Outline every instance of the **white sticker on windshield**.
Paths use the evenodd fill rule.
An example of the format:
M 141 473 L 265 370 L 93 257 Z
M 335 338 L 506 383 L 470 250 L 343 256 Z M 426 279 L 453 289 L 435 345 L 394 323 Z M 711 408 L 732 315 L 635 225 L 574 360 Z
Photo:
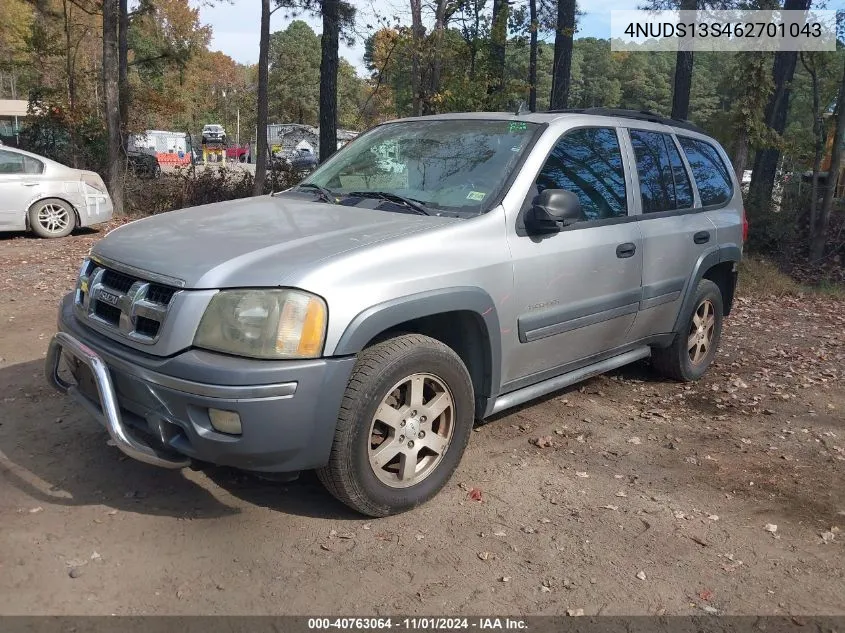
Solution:
M 471 191 L 467 196 L 468 200 L 478 201 L 482 201 L 486 195 L 484 192 Z

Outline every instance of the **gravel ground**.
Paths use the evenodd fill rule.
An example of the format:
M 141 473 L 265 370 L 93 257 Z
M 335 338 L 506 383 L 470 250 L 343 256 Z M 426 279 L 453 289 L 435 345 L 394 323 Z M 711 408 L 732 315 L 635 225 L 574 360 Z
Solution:
M 171 472 L 134 462 L 106 443 L 106 433 L 68 400 L 45 386 L 42 364 L 60 296 L 72 287 L 80 260 L 101 233 L 85 232 L 54 242 L 0 233 L 0 614 L 22 614 L 558 614 L 582 608 L 585 614 L 845 614 L 845 547 L 845 437 L 845 302 L 815 296 L 766 298 L 742 295 L 727 322 L 718 362 L 701 382 L 684 386 L 659 379 L 644 362 L 578 385 L 477 427 L 456 476 L 432 502 L 412 512 L 380 520 L 359 518 L 328 496 L 309 472 L 293 483 L 272 483 L 229 469 Z

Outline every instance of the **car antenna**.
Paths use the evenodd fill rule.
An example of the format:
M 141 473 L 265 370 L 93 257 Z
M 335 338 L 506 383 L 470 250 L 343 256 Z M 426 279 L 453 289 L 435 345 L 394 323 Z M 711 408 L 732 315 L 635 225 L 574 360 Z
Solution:
M 513 113 L 517 116 L 528 114 L 530 111 L 528 108 L 527 104 L 524 100 L 520 100 L 515 112 Z

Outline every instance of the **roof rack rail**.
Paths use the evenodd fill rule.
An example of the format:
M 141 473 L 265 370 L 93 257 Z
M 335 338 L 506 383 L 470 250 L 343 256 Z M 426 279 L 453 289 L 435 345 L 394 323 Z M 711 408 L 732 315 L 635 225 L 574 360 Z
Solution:
M 690 130 L 700 133 L 707 134 L 704 130 L 690 121 L 668 117 L 648 111 L 598 107 L 590 107 L 592 108 L 552 110 L 548 110 L 547 113 L 573 113 L 624 118 L 647 121 Z

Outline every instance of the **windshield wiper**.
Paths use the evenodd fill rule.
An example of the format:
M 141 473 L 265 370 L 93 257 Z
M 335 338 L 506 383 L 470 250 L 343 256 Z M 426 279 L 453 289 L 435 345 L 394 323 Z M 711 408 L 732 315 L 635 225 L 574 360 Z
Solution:
M 337 198 L 331 190 L 315 183 L 303 183 L 296 186 L 296 189 L 312 189 L 319 194 L 319 198 L 325 202 L 335 204 L 338 202 Z
M 402 204 L 411 209 L 418 214 L 423 215 L 432 215 L 422 202 L 394 193 L 381 191 L 357 191 L 346 194 L 351 197 L 371 198 L 382 199 L 395 203 Z

